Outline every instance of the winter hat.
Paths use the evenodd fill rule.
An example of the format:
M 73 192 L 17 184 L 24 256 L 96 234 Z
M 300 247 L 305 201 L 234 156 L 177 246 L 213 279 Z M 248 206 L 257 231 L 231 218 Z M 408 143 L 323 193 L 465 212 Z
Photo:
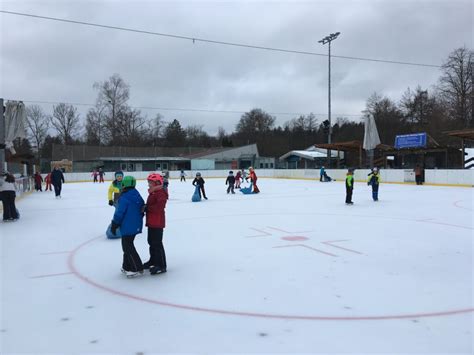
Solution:
M 229 171 L 229 175 L 233 175 L 233 171 Z
M 116 179 L 117 177 L 117 176 L 121 175 L 123 178 L 124 175 L 122 171 L 116 171 L 114 175 Z
M 196 177 L 200 177 L 201 175 L 200 171 L 199 173 L 198 171 L 196 174 Z
M 122 188 L 133 187 L 137 186 L 136 185 L 136 179 L 132 176 L 125 176 L 122 181 Z

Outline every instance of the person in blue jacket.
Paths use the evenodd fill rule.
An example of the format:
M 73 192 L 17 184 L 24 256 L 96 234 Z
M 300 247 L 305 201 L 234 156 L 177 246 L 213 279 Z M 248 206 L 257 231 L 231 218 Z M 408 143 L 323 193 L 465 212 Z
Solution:
M 125 176 L 122 181 L 122 191 L 119 200 L 118 206 L 115 211 L 111 226 L 111 232 L 115 235 L 118 228 L 120 227 L 120 232 L 122 236 L 122 243 L 123 257 L 122 272 L 128 277 L 136 276 L 143 273 L 143 263 L 134 245 L 134 240 L 136 235 L 142 233 L 144 209 L 145 202 L 139 193 L 135 188 L 136 184 L 136 179 L 131 176 Z
M 324 175 L 326 174 L 325 171 L 325 167 L 323 166 L 321 166 L 320 171 L 320 182 L 323 182 L 324 180 Z

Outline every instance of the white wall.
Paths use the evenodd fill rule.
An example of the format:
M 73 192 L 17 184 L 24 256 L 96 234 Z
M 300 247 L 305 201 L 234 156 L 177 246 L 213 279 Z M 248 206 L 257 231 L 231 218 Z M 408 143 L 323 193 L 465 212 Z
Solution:
M 442 184 L 474 186 L 474 170 L 442 170 L 438 169 L 428 170 L 425 170 L 425 183 L 430 184 Z M 308 179 L 315 179 L 319 180 L 319 169 L 255 169 L 259 178 L 285 178 Z M 406 171 L 402 169 L 384 169 L 380 170 L 382 182 L 402 183 L 406 181 Z M 91 173 L 65 173 L 65 182 L 92 181 Z M 204 178 L 223 178 L 227 177 L 229 169 L 223 170 L 206 170 L 200 171 Z M 327 174 L 334 179 L 341 181 L 345 179 L 347 170 L 343 169 L 326 169 Z M 356 181 L 366 181 L 370 170 L 366 169 L 360 169 L 355 171 L 355 177 Z M 144 179 L 148 176 L 149 172 L 127 172 L 126 175 L 131 175 L 139 179 Z M 180 171 L 170 171 L 170 179 L 179 179 Z M 109 181 L 113 180 L 114 172 L 107 172 L 104 180 Z M 193 170 L 184 172 L 187 174 L 187 179 L 193 178 L 197 171 Z

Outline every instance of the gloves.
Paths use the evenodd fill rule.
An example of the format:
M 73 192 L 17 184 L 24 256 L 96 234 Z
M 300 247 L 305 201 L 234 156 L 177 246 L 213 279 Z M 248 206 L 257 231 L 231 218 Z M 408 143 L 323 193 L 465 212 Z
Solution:
M 109 200 L 108 203 L 110 206 L 113 206 L 114 204 L 113 200 Z
M 112 221 L 111 226 L 111 231 L 113 235 L 116 235 L 116 231 L 120 225 L 119 225 Z

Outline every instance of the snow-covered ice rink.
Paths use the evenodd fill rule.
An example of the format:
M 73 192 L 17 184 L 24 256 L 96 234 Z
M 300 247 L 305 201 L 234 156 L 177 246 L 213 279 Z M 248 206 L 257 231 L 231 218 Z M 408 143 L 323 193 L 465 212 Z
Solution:
M 169 271 L 165 274 L 128 279 L 120 272 L 122 257 L 120 240 L 107 240 L 104 232 L 115 210 L 106 203 L 108 184 L 72 183 L 63 186 L 62 199 L 56 200 L 52 192 L 33 193 L 19 200 L 20 222 L 0 224 L 1 244 L 1 353 L 64 354 L 103 353 L 119 354 L 186 353 L 418 353 L 473 354 L 473 188 L 381 184 L 378 203 L 372 201 L 370 187 L 356 182 L 352 206 L 344 205 L 345 190 L 343 182 L 323 183 L 316 181 L 259 179 L 260 195 L 226 194 L 225 179 L 207 179 L 205 187 L 210 200 L 196 203 L 190 201 L 194 189 L 190 181 L 171 180 L 164 241 Z M 149 257 L 145 231 L 137 236 L 135 244 L 143 260 Z M 138 189 L 146 201 L 146 181 L 138 181 Z

